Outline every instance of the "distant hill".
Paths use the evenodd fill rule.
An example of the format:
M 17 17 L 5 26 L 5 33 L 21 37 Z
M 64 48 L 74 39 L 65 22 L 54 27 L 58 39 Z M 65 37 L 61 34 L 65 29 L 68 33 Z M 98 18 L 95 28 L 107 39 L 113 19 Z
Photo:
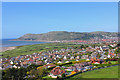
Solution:
M 52 41 L 59 40 L 57 41 L 64 40 L 87 40 L 91 38 L 106 38 L 113 37 L 117 37 L 117 32 L 104 32 L 100 31 L 92 32 L 81 32 L 83 33 L 79 32 L 74 32 L 60 31 L 53 31 L 51 32 L 39 34 L 26 34 L 15 40 L 41 40 Z

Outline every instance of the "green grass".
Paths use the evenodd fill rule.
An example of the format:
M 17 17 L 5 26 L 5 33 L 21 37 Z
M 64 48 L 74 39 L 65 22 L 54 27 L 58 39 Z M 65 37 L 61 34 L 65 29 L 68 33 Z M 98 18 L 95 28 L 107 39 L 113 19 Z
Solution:
M 118 78 L 118 66 L 113 66 L 115 67 L 111 67 L 97 70 L 85 72 L 74 76 L 70 78 L 70 79 L 77 78 Z M 119 65 L 119 67 L 120 67 L 120 66 Z M 68 79 L 68 80 L 69 80 L 69 79 Z
M 19 46 L 18 45 L 16 49 L 10 50 L 0 53 L 0 54 L 4 55 L 2 56 L 3 58 L 8 57 L 13 57 L 17 56 L 30 54 L 35 53 L 37 53 L 41 51 L 45 51 L 52 50 L 56 49 L 59 50 L 62 48 L 66 49 L 68 47 L 78 47 L 80 50 L 79 46 L 80 48 L 80 44 L 76 44 L 72 43 L 68 42 L 70 43 L 49 43 L 39 44 L 31 45 Z M 89 44 L 85 44 L 84 45 L 88 46 L 91 44 L 87 45 Z M 92 44 L 91 45 L 92 47 Z
M 118 61 L 109 61 L 113 64 L 119 63 L 118 62 Z
M 30 54 L 35 53 L 42 51 L 54 50 L 55 49 L 60 50 L 61 48 L 65 48 L 73 46 L 81 46 L 77 44 L 76 45 L 71 43 L 43 43 L 45 44 L 41 44 L 29 45 L 21 46 L 17 46 L 17 48 L 13 50 L 9 50 L 1 53 L 0 54 L 3 54 L 2 58 L 3 57 L 4 58 L 10 56 L 8 57 L 12 57 L 17 56 Z
M 46 77 L 42 77 L 45 78 L 52 78 L 48 76 L 44 76 Z

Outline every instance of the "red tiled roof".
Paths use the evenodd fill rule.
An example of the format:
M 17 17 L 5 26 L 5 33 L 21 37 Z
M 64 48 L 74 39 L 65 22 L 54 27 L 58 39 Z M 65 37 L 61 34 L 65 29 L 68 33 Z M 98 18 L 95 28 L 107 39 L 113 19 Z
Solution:
M 44 66 L 44 67 L 48 66 L 53 67 L 57 65 L 53 64 L 47 64 L 45 65 Z
M 60 67 L 55 67 L 57 68 L 53 68 L 53 70 L 49 73 L 52 73 L 54 75 L 61 75 L 66 72 L 63 70 L 62 71 Z

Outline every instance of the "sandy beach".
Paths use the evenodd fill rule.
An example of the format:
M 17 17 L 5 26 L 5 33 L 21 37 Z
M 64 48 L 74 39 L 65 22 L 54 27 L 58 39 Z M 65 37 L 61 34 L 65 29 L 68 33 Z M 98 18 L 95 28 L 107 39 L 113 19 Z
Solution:
M 3 47 L 1 48 L 0 46 L 0 52 L 3 52 L 8 50 L 12 50 L 16 48 L 17 47 Z

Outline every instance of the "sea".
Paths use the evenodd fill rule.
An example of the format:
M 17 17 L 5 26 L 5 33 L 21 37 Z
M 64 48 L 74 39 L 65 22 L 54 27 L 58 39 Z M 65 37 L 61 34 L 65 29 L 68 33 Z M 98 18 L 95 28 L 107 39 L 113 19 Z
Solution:
M 32 41 L 12 41 L 12 39 L 1 39 L 0 41 L 0 45 L 2 45 L 2 47 L 12 47 L 17 46 L 30 45 L 36 44 L 49 43 L 47 42 Z

